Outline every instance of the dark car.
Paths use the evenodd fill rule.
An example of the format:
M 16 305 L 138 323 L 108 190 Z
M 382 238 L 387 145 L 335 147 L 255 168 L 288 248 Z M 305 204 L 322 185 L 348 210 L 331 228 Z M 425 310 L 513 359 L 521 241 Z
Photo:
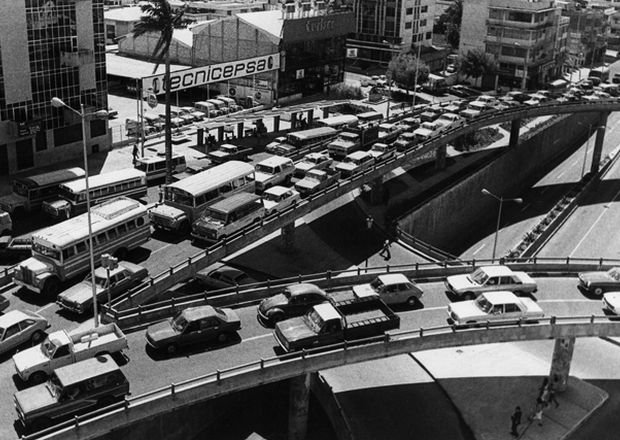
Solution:
M 287 286 L 281 293 L 265 299 L 259 304 L 258 311 L 258 318 L 261 323 L 271 324 L 292 317 L 303 315 L 313 307 L 313 306 L 330 300 L 326 293 L 316 285 L 308 283 L 301 283 Z
M 179 347 L 209 341 L 225 342 L 236 332 L 241 329 L 241 322 L 236 312 L 228 308 L 220 308 L 207 305 L 185 309 L 174 317 L 149 326 L 146 333 L 147 344 L 157 350 L 164 350 L 171 355 L 175 353 Z
M 222 289 L 237 286 L 235 285 L 253 284 L 257 281 L 241 270 L 225 265 L 223 265 L 215 269 L 207 271 L 200 271 L 195 275 L 195 279 L 204 287 L 211 290 Z
M 604 292 L 614 290 L 620 290 L 620 267 L 615 267 L 605 271 L 582 272 L 578 274 L 579 282 L 578 286 L 582 289 L 597 296 L 601 296 Z

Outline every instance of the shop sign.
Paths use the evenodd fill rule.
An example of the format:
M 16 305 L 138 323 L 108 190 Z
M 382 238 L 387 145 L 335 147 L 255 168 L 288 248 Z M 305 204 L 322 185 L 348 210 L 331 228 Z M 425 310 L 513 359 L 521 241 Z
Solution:
M 40 131 L 41 127 L 41 123 L 38 121 L 34 122 L 32 121 L 30 122 L 17 122 L 17 132 L 18 136 L 24 136 L 33 135 Z
M 176 91 L 202 85 L 220 82 L 279 69 L 280 63 L 280 53 L 219 64 L 211 65 L 171 72 L 170 83 L 170 91 Z M 163 86 L 164 82 L 164 74 L 160 74 L 142 78 L 142 90 L 152 89 L 155 94 L 163 94 L 165 91 Z
M 339 13 L 332 13 L 328 15 L 301 18 L 297 19 L 288 19 L 284 21 L 282 32 L 284 43 L 288 43 L 308 40 L 325 39 L 333 37 L 346 35 L 355 31 L 354 13 L 351 11 Z
M 296 79 L 303 79 L 305 77 L 305 73 L 304 69 L 299 69 L 297 70 L 296 71 Z

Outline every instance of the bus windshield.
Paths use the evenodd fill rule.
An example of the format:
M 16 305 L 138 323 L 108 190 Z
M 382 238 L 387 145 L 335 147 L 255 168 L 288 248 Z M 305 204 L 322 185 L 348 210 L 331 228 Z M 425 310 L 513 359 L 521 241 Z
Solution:
M 14 181 L 13 184 L 13 192 L 16 194 L 26 197 L 28 196 L 28 187 L 24 184 L 23 183 L 18 181 Z
M 165 200 L 177 203 L 181 205 L 188 206 L 194 206 L 194 198 L 190 195 L 182 191 L 177 190 L 176 188 L 172 188 L 168 187 L 165 191 Z
M 49 257 L 54 259 L 60 261 L 60 252 L 58 251 L 43 245 L 34 241 L 32 247 L 33 251 L 41 255 Z

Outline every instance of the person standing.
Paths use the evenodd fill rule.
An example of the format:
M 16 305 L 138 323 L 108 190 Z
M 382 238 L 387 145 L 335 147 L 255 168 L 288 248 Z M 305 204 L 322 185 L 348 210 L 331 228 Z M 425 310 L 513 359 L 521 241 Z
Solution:
M 518 431 L 518 427 L 521 423 L 522 412 L 520 406 L 516 406 L 515 410 L 511 416 L 511 433 L 514 437 L 519 435 Z
M 382 249 L 379 253 L 380 257 L 381 256 L 387 261 L 391 259 L 391 251 L 390 253 L 391 244 L 389 239 L 386 239 L 383 245 Z

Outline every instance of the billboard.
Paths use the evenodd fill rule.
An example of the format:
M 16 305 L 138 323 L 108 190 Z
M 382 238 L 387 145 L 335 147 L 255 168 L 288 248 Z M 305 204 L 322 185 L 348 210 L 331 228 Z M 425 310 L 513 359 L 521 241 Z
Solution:
M 176 91 L 206 84 L 215 83 L 279 69 L 280 63 L 280 53 L 268 55 L 247 59 L 193 68 L 171 72 L 170 85 L 171 91 Z M 142 78 L 142 90 L 149 90 L 156 95 L 165 93 L 164 85 L 164 74 L 158 74 Z
M 331 37 L 344 36 L 355 31 L 355 19 L 352 10 L 345 12 L 335 12 L 324 15 L 294 19 L 287 19 L 283 23 L 282 37 L 285 43 L 291 43 L 310 40 L 326 39 Z

